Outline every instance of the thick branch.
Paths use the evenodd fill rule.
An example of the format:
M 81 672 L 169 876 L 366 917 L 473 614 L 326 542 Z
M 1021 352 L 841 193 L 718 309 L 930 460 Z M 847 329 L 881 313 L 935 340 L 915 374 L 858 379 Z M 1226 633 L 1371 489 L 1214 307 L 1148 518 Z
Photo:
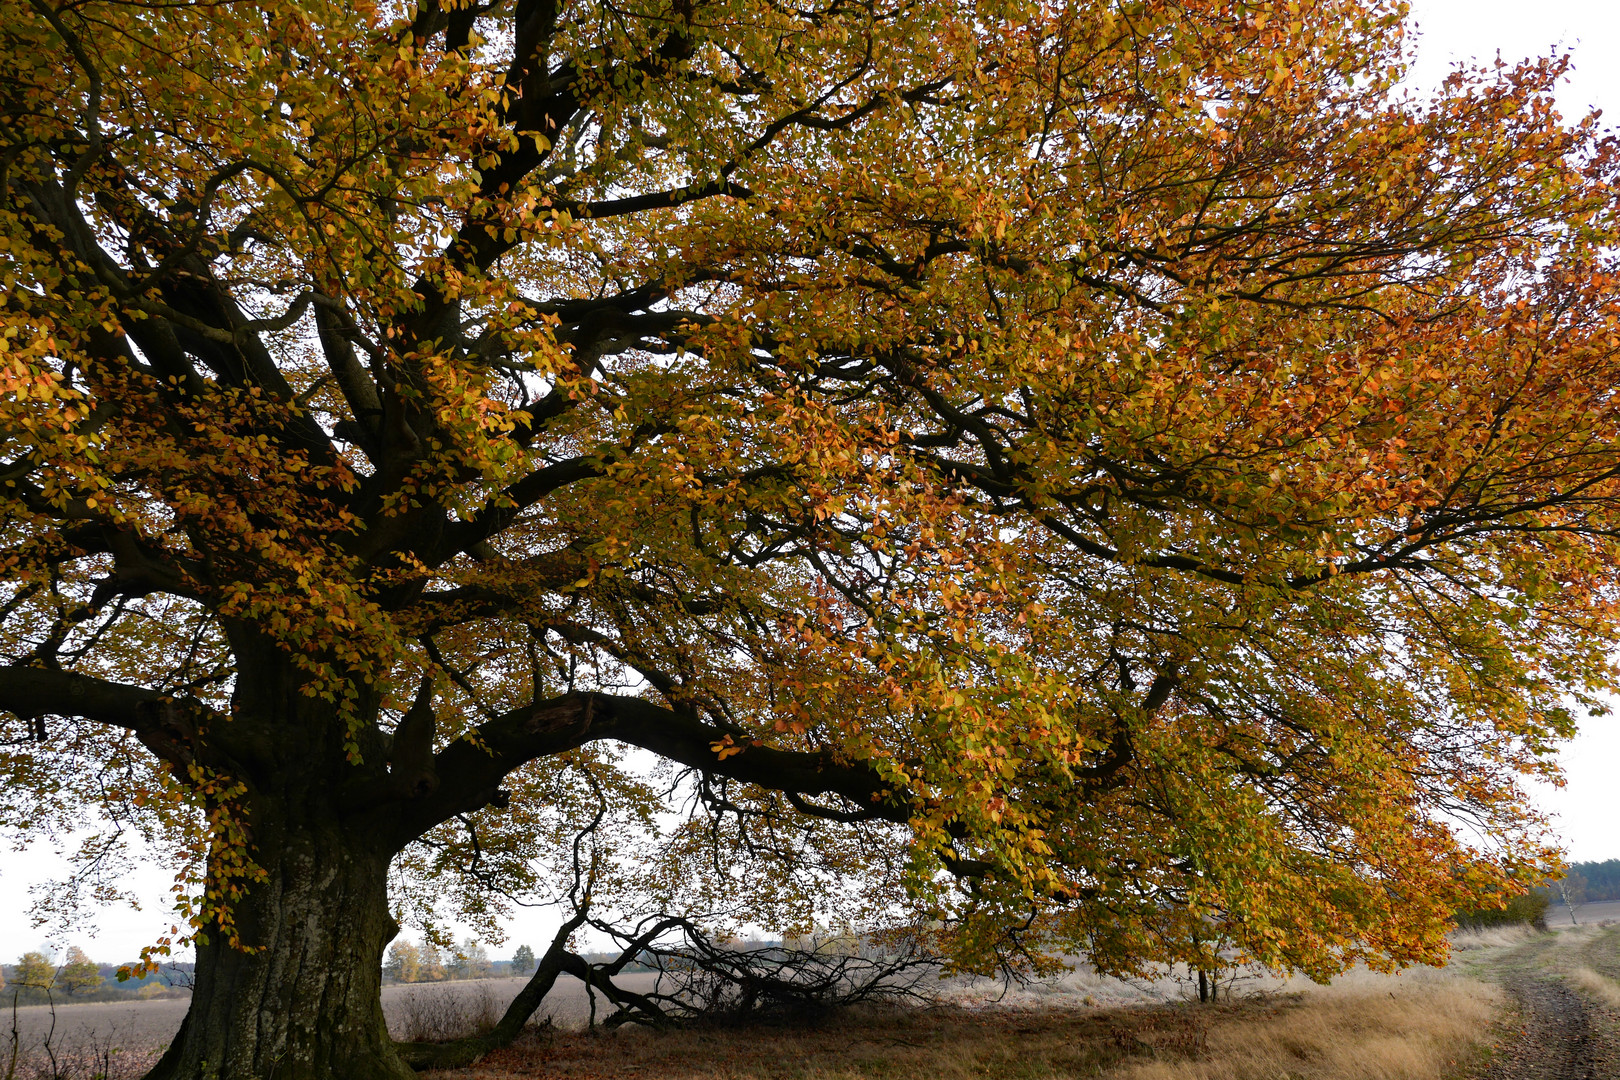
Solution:
M 49 714 L 89 720 L 138 732 L 146 722 L 143 714 L 149 708 L 167 700 L 167 696 L 157 691 L 68 672 L 41 668 L 9 666 L 0 670 L 0 708 L 27 717 Z
M 441 543 L 430 553 L 424 553 L 431 564 L 438 565 L 458 552 L 465 551 L 495 536 L 507 528 L 526 510 L 561 488 L 602 475 L 604 463 L 598 458 L 583 456 L 564 460 L 529 473 L 503 491 L 503 499 L 470 521 L 454 523 L 446 529 Z
M 914 797 L 890 784 L 871 764 L 847 760 L 830 751 L 792 751 L 748 744 L 722 758 L 713 747 L 726 742 L 733 734 L 692 715 L 645 700 L 597 693 L 580 693 L 558 697 L 506 713 L 480 726 L 436 755 L 431 766 L 438 783 L 396 818 L 400 846 L 436 823 L 491 802 L 505 774 L 527 762 L 600 740 L 616 740 L 651 751 L 671 761 L 742 782 L 799 795 L 834 795 L 871 810 L 870 817 L 905 824 L 916 810 Z
M 132 731 L 154 754 L 173 764 L 190 763 L 199 715 L 213 712 L 195 701 L 178 700 L 158 691 L 69 672 L 45 668 L 10 666 L 0 669 L 0 708 L 25 718 L 53 715 L 87 720 Z

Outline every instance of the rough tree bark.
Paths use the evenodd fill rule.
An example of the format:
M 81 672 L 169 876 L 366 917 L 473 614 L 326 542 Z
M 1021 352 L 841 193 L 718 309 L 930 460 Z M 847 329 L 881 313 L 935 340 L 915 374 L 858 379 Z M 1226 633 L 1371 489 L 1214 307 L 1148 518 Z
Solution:
M 198 948 L 196 985 L 186 1022 L 148 1080 L 200 1077 L 261 1077 L 267 1080 L 311 1080 L 344 1077 L 359 1080 L 401 1080 L 414 1074 L 393 1049 L 380 1006 L 382 950 L 399 930 L 387 907 L 386 876 L 389 853 L 337 822 L 289 822 L 275 831 L 261 821 L 255 831 L 260 838 L 257 859 L 269 877 L 248 890 L 235 909 L 238 930 L 249 951 L 232 947 L 218 932 Z
M 391 748 L 378 727 L 375 700 L 360 696 L 359 760 L 346 760 L 340 744 L 347 726 L 330 704 L 305 694 L 299 673 L 280 651 L 245 627 L 232 634 L 242 663 L 229 717 L 175 718 L 163 735 L 145 734 L 177 769 L 201 767 L 218 780 L 220 808 L 239 824 L 242 854 L 254 867 L 230 908 L 231 925 L 209 925 L 197 948 L 196 982 L 186 1022 L 149 1079 L 252 1077 L 268 1080 L 397 1080 L 414 1074 L 393 1049 L 380 1004 L 382 951 L 400 929 L 388 910 L 387 872 L 401 841 L 385 824 L 395 815 L 406 785 L 389 783 Z

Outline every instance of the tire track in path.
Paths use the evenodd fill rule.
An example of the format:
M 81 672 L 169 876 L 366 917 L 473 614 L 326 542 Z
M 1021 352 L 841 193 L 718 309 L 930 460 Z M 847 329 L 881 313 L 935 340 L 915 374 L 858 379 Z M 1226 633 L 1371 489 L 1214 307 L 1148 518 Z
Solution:
M 1520 1014 L 1517 1029 L 1506 1032 L 1505 1043 L 1480 1080 L 1616 1080 L 1607 1068 L 1599 1072 L 1599 1048 L 1588 1006 L 1583 999 L 1557 978 L 1515 974 L 1504 980 L 1503 986 L 1511 995 Z

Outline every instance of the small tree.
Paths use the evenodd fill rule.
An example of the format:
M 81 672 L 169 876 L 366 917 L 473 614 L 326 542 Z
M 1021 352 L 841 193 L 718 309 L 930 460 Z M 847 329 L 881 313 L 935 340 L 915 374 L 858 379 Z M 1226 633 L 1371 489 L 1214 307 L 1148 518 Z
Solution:
M 406 983 L 414 983 L 422 980 L 422 960 L 420 950 L 413 944 L 407 941 L 397 941 L 390 947 L 387 961 L 384 966 L 384 974 L 395 982 Z
M 486 949 L 468 937 L 455 953 L 449 966 L 450 977 L 454 979 L 473 979 L 487 977 L 492 969 Z
M 20 957 L 13 971 L 13 982 L 23 1001 L 45 997 L 56 985 L 57 970 L 47 957 L 39 951 L 28 951 Z
M 535 956 L 531 947 L 525 944 L 518 947 L 511 962 L 511 972 L 515 975 L 525 975 L 534 970 L 535 964 Z
M 65 962 L 57 972 L 58 984 L 71 996 L 75 996 L 93 991 L 101 987 L 105 982 L 96 965 L 79 946 L 70 946 L 66 953 Z
M 420 964 L 418 981 L 430 982 L 443 981 L 447 978 L 446 968 L 439 948 L 430 937 L 425 936 L 419 950 Z

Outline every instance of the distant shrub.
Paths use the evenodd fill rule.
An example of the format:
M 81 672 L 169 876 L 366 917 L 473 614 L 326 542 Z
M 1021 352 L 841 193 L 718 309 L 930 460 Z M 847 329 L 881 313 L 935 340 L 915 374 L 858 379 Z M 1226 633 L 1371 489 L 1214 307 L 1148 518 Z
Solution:
M 135 997 L 141 1000 L 149 1000 L 183 998 L 189 996 L 190 991 L 184 988 L 166 985 L 158 982 L 151 982 L 140 986 L 134 993 Z M 116 1000 L 111 997 L 104 1000 Z
M 1539 892 L 1531 892 L 1510 898 L 1502 908 L 1484 908 L 1454 913 L 1453 920 L 1459 928 L 1473 930 L 1518 924 L 1529 925 L 1539 929 L 1546 929 L 1545 916 L 1549 901 L 1547 896 Z

